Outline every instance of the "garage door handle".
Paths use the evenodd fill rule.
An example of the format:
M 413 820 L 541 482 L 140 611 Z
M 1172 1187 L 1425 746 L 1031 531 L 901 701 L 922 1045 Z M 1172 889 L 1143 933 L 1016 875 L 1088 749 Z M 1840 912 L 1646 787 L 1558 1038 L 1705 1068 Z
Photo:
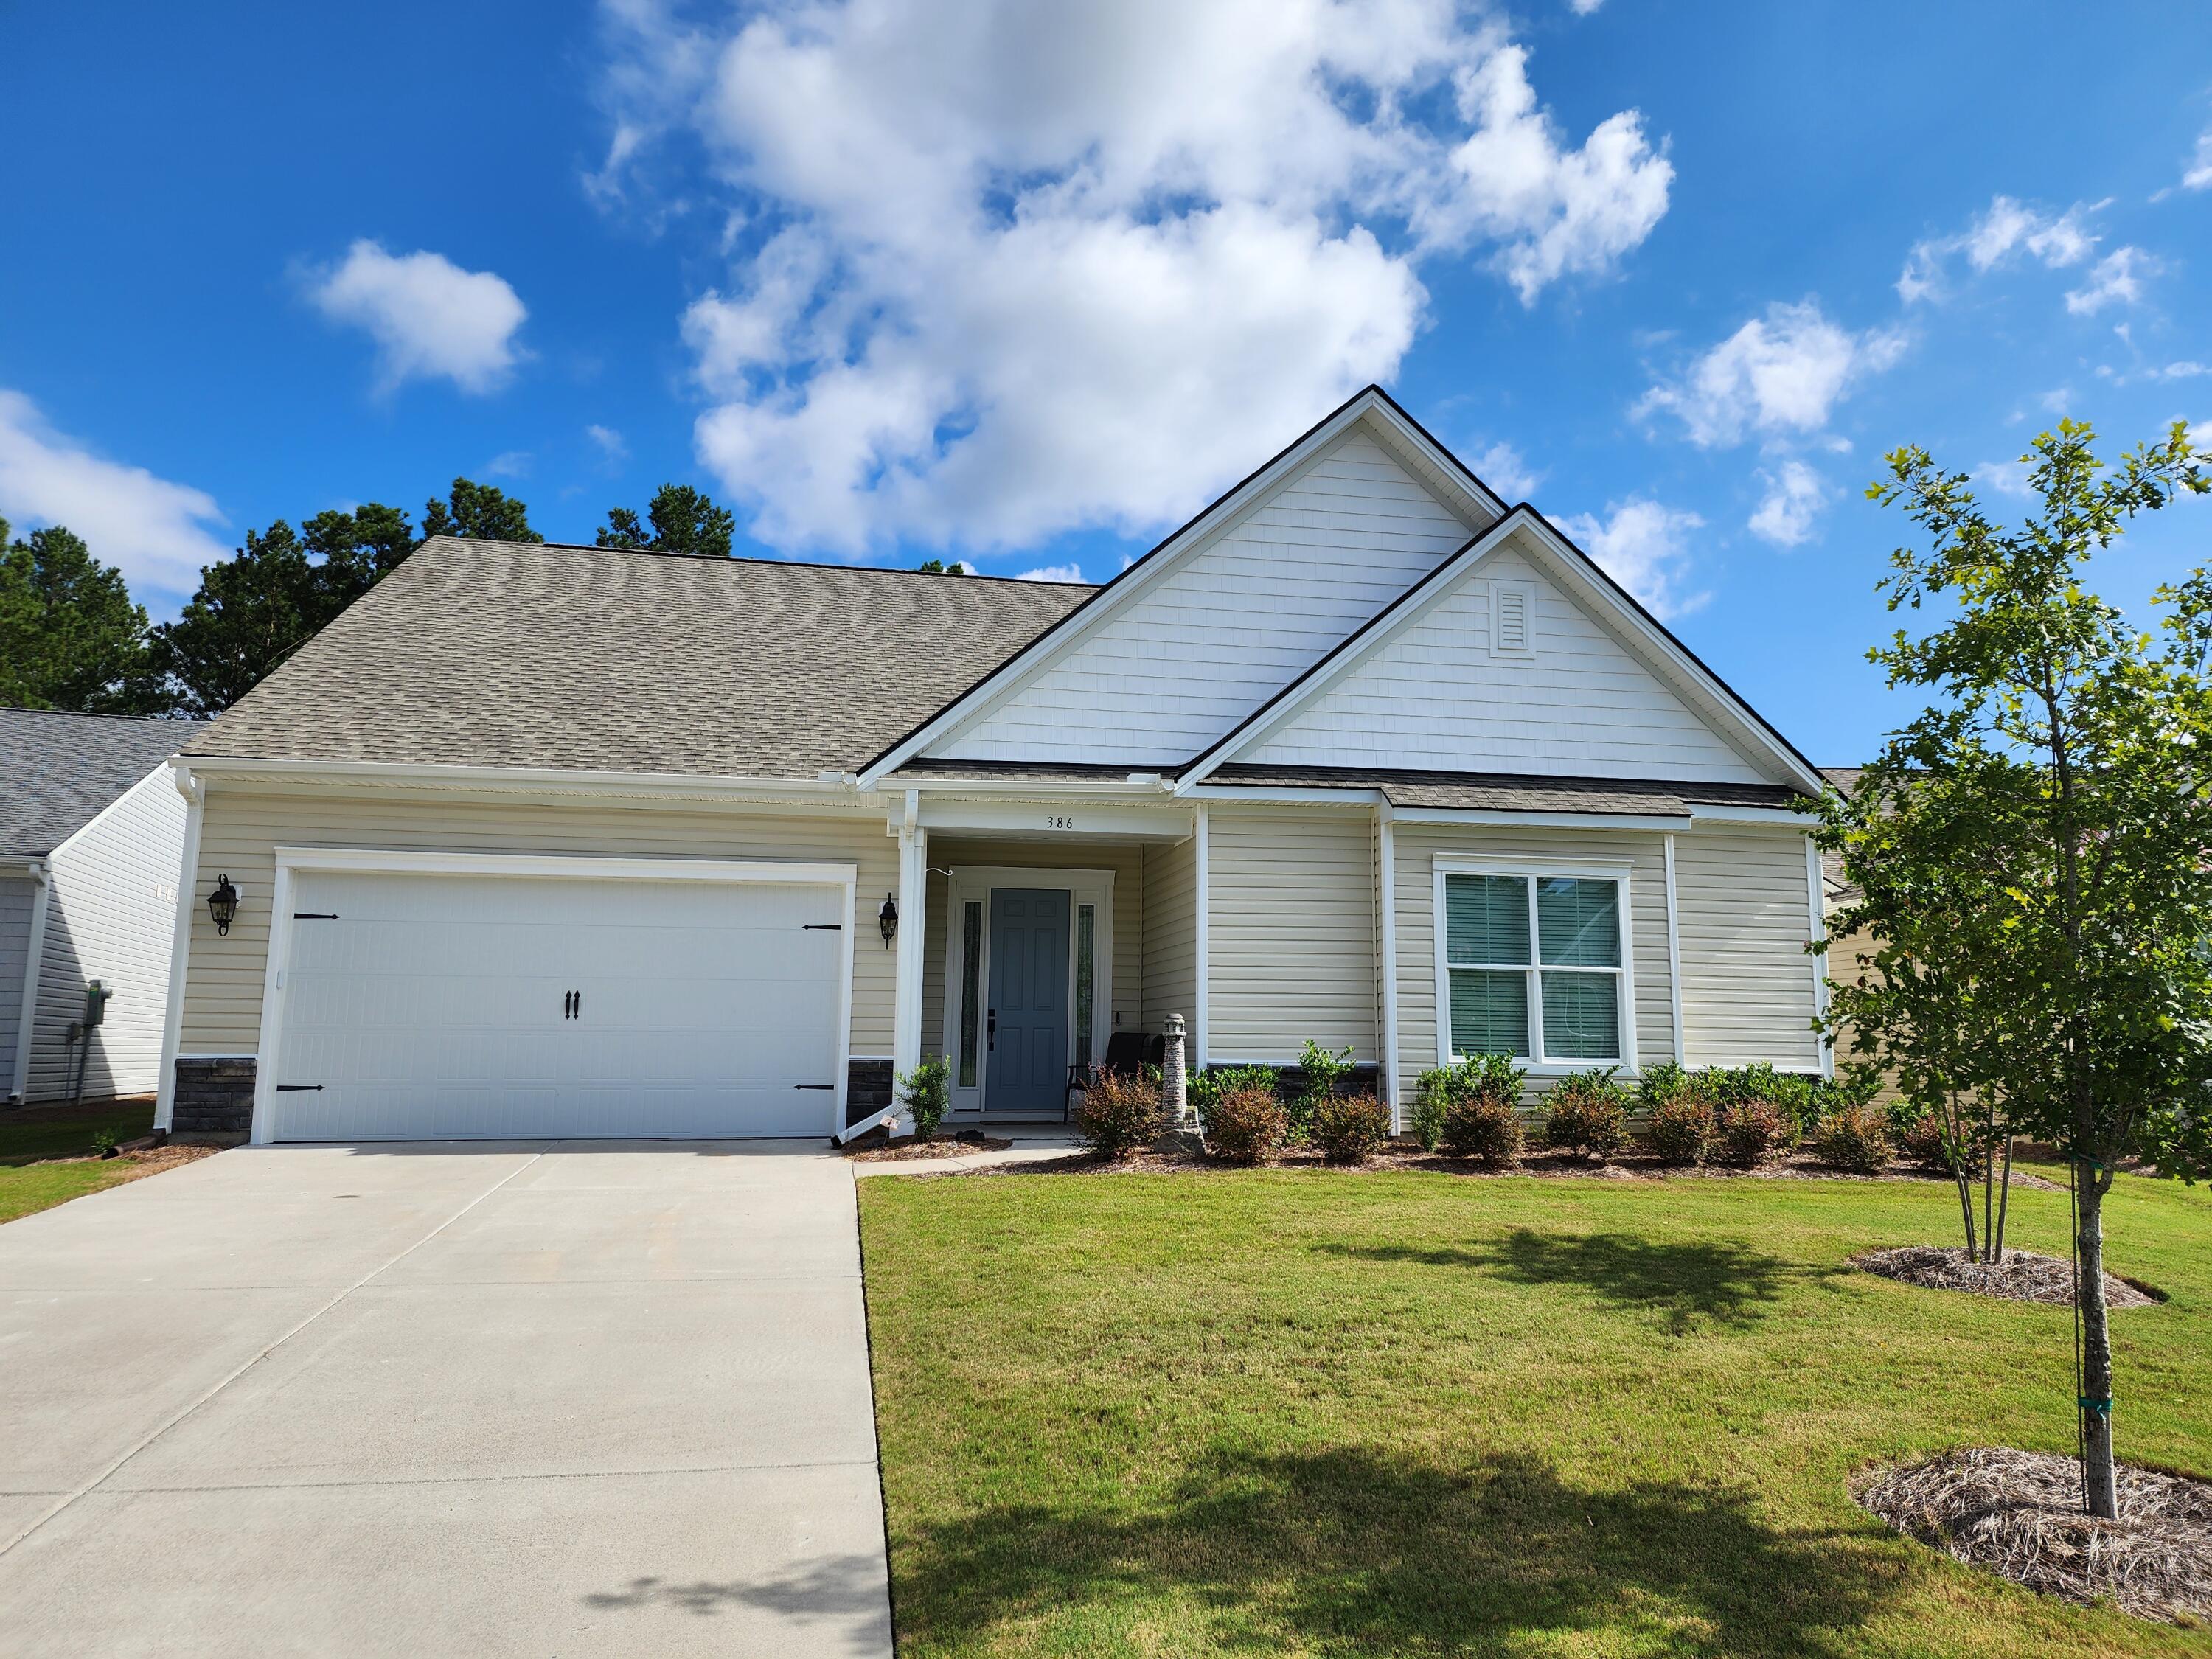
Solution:
M 834 1091 L 835 1084 L 811 1085 L 799 1084 L 793 1085 L 795 1089 L 802 1091 Z

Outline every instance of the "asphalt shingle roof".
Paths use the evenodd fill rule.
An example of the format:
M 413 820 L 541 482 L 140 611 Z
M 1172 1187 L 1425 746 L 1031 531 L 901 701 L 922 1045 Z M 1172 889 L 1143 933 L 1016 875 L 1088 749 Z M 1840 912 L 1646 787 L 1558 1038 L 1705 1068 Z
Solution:
M 173 720 L 106 716 L 0 708 L 0 855 L 27 857 L 49 854 L 143 778 L 204 725 Z
M 623 550 L 438 538 L 421 549 L 185 747 L 185 755 L 501 766 L 811 780 L 823 769 L 856 769 L 1066 614 L 1095 590 L 1085 586 L 748 560 L 694 559 Z
M 1276 767 L 1231 764 L 1218 768 L 1212 779 L 1220 783 L 1285 787 L 1357 787 L 1378 789 L 1393 805 L 1409 808 L 1688 816 L 1690 804 L 1785 807 L 1803 797 L 1786 785 L 1552 776 L 1539 775 L 1405 771 L 1322 767 Z

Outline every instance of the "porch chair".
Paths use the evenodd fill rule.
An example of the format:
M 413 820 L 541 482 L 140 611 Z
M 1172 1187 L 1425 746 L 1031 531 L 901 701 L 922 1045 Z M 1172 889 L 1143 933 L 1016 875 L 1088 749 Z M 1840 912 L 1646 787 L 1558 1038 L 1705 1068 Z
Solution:
M 1146 1066 L 1158 1067 L 1164 1064 L 1164 1036 L 1140 1031 L 1115 1031 L 1109 1034 L 1103 1058 L 1095 1066 L 1081 1060 L 1070 1066 L 1063 1106 L 1064 1119 L 1072 1114 L 1073 1094 L 1086 1090 L 1096 1080 L 1108 1075 L 1126 1077 L 1138 1075 Z

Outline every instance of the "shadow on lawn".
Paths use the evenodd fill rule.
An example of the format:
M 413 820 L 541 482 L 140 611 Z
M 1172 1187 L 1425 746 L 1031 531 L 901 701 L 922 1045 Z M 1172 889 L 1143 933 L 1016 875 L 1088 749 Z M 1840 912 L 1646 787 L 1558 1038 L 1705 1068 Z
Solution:
M 999 1507 L 896 1535 L 894 1575 L 902 1646 L 957 1648 L 1013 1624 L 1050 1633 L 1059 1615 L 1081 1622 L 1070 1646 L 1115 1645 L 1106 1633 L 1124 1618 L 1158 1643 L 1271 1651 L 1293 1646 L 1364 1653 L 1510 1653 L 1552 1645 L 1547 1637 L 1597 1626 L 1670 1652 L 1759 1659 L 1838 1651 L 1894 1589 L 1903 1570 L 1875 1541 L 1845 1530 L 1784 1534 L 1760 1523 L 1741 1495 L 1680 1484 L 1644 1484 L 1615 1494 L 1581 1491 L 1536 1459 L 1498 1455 L 1462 1467 L 1419 1462 L 1375 1449 L 1297 1455 L 1218 1455 L 1190 1473 L 1161 1510 Z M 1178 1591 L 1174 1612 L 1153 1599 Z
M 1765 1304 L 1778 1299 L 1780 1283 L 1795 1271 L 1789 1263 L 1730 1243 L 1658 1243 L 1632 1236 L 1608 1234 L 1563 1236 L 1518 1228 L 1492 1246 L 1419 1248 L 1411 1246 L 1327 1244 L 1324 1252 L 1363 1259 L 1480 1269 L 1524 1285 L 1579 1284 L 1615 1305 L 1662 1311 L 1678 1334 L 1701 1319 L 1742 1327 L 1753 1322 Z

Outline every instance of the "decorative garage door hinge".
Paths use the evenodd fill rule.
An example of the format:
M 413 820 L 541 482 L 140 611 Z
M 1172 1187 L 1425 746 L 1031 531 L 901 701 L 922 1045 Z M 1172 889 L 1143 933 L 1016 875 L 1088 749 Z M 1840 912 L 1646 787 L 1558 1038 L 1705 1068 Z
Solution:
M 835 1084 L 809 1085 L 798 1083 L 793 1088 L 802 1091 L 834 1091 Z
M 324 1090 L 325 1085 L 279 1085 L 275 1086 L 276 1092 L 313 1091 L 320 1091 Z
M 842 923 L 831 924 L 802 924 L 802 931 L 842 931 Z
M 340 919 L 337 913 L 316 913 L 295 912 L 292 918 L 295 920 L 336 920 Z

